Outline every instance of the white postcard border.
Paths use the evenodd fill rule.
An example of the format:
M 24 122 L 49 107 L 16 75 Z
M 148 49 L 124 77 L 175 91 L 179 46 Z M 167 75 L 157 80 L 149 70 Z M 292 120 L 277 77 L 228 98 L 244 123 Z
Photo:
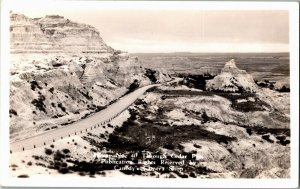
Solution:
M 171 1 L 160 2 L 156 1 L 141 2 L 133 1 L 129 2 L 123 1 L 119 2 L 113 1 L 84 1 L 27 1 L 7 1 L 2 2 L 1 13 L 1 105 L 1 157 L 1 184 L 4 186 L 43 186 L 52 187 L 56 186 L 65 187 L 69 187 L 73 186 L 80 187 L 161 187 L 184 188 L 214 187 L 231 188 L 266 188 L 276 188 L 297 187 L 299 174 L 299 107 L 299 43 L 299 10 L 298 3 L 288 2 L 201 2 L 193 1 L 189 2 Z M 290 61 L 291 95 L 291 179 L 168 179 L 138 178 L 133 176 L 132 179 L 124 178 L 76 178 L 72 177 L 68 178 L 49 177 L 31 178 L 24 179 L 20 178 L 13 178 L 9 176 L 9 117 L 8 113 L 9 107 L 9 17 L 9 10 L 17 2 L 19 6 L 36 5 L 47 6 L 47 3 L 56 3 L 72 6 L 72 9 L 80 8 L 91 8 L 96 5 L 100 5 L 104 8 L 109 9 L 158 9 L 193 9 L 201 7 L 201 9 L 224 9 L 229 10 L 234 9 L 247 10 L 254 9 L 273 10 L 284 9 L 290 11 Z

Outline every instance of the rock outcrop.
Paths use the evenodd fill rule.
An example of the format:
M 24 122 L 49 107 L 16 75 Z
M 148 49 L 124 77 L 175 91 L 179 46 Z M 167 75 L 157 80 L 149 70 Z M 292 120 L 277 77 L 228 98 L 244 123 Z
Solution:
M 236 66 L 234 58 L 226 63 L 220 74 L 215 77 L 211 80 L 206 81 L 206 89 L 209 90 L 213 91 L 234 92 L 256 92 L 257 90 L 257 86 L 254 81 L 251 75 L 246 72 L 245 70 L 241 70 Z
M 10 47 L 11 53 L 10 66 L 11 70 L 10 85 L 10 135 L 11 139 L 25 138 L 33 134 L 56 128 L 83 118 L 103 108 L 113 101 L 125 94 L 129 89 L 132 83 L 138 83 L 140 87 L 153 83 L 145 69 L 140 66 L 137 57 L 131 57 L 128 53 L 113 49 L 104 42 L 95 28 L 85 24 L 79 24 L 71 21 L 61 16 L 47 16 L 43 18 L 31 19 L 23 15 L 17 14 L 11 14 Z M 155 82 L 163 82 L 170 79 L 168 75 L 163 73 L 157 72 Z
M 25 16 L 21 14 L 11 14 L 10 17 L 11 22 L 10 29 L 11 38 L 10 42 L 11 46 L 11 53 L 32 52 L 43 52 L 50 53 L 48 52 L 77 53 L 94 53 L 113 52 L 114 50 L 106 44 L 104 42 L 96 28 L 85 24 L 80 24 L 69 20 L 61 16 L 55 15 L 49 15 L 45 17 L 32 19 Z

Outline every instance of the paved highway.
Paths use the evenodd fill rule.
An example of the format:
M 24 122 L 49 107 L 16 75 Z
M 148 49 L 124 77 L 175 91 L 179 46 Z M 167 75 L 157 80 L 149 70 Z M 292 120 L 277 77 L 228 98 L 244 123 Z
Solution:
M 89 132 L 94 128 L 100 127 L 104 124 L 108 123 L 109 121 L 117 116 L 135 102 L 135 100 L 141 96 L 145 92 L 150 88 L 161 85 L 162 84 L 153 84 L 146 86 L 142 87 L 127 95 L 122 97 L 116 102 L 110 105 L 105 109 L 98 112 L 91 116 L 84 119 L 63 127 L 37 135 L 33 136 L 29 138 L 17 141 L 10 143 L 10 151 L 11 153 L 24 150 L 28 150 L 50 144 L 60 139 L 74 135 L 78 135 L 83 134 Z M 169 83 L 178 81 L 178 79 L 168 82 Z

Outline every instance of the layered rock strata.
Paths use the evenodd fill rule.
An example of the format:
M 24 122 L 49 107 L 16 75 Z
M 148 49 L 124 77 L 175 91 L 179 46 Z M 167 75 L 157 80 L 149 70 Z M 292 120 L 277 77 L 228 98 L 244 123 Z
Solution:
M 61 16 L 53 15 L 35 19 L 31 19 L 23 15 L 11 13 L 10 42 L 11 57 L 10 62 L 11 73 L 10 82 L 10 137 L 15 140 L 28 137 L 35 134 L 56 128 L 84 118 L 89 115 L 104 108 L 111 102 L 125 94 L 129 89 L 133 82 L 140 87 L 153 83 L 145 69 L 140 66 L 137 57 L 131 57 L 128 53 L 113 49 L 106 44 L 102 39 L 99 33 L 94 27 L 84 24 L 80 24 L 69 20 Z M 170 79 L 168 75 L 157 71 L 155 77 L 155 82 L 163 82 Z
M 206 81 L 206 89 L 209 90 L 215 91 L 234 92 L 253 92 L 257 91 L 257 86 L 254 81 L 251 75 L 246 72 L 245 70 L 241 70 L 236 66 L 234 58 L 226 63 L 220 74 L 215 77 L 211 80 Z

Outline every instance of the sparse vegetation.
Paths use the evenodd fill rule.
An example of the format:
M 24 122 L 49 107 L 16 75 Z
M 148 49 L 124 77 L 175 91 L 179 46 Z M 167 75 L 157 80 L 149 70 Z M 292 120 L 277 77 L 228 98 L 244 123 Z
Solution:
M 157 79 L 155 75 L 156 73 L 156 71 L 151 69 L 146 69 L 145 77 L 146 75 L 150 80 L 152 83 L 156 83 L 157 81 Z
M 216 94 L 218 95 L 226 98 L 232 102 L 231 107 L 236 110 L 243 112 L 259 111 L 263 111 L 267 109 L 265 108 L 270 108 L 270 105 L 265 102 L 261 100 L 253 93 L 222 93 L 224 92 Z M 249 101 L 248 98 L 252 98 L 255 100 L 253 101 Z M 246 100 L 243 102 L 238 102 L 238 100 L 242 100 L 240 99 Z
M 140 84 L 138 80 L 136 78 L 130 85 L 128 88 L 128 91 L 125 93 L 128 94 L 132 92 L 138 88 Z
M 158 121 L 154 121 L 155 124 L 146 123 L 141 121 L 142 120 L 136 116 L 140 113 L 133 109 L 129 109 L 130 115 L 127 121 L 123 123 L 122 127 L 116 128 L 113 133 L 109 135 L 108 142 L 104 142 L 103 145 L 108 148 L 118 151 L 131 151 L 148 150 L 153 151 L 157 150 L 161 146 L 168 149 L 173 149 L 178 148 L 181 142 L 196 139 L 208 140 L 212 140 L 222 142 L 226 144 L 231 141 L 236 140 L 236 137 L 230 137 L 216 134 L 213 132 L 208 131 L 200 127 L 195 125 L 175 126 L 163 125 Z M 152 139 L 151 136 L 155 136 L 155 139 Z M 144 117 L 142 114 L 138 117 Z M 176 137 L 176 140 L 173 138 Z
M 205 73 L 201 75 L 183 75 L 185 74 L 179 75 L 184 78 L 179 84 L 184 85 L 185 85 L 190 88 L 194 88 L 204 90 L 206 90 L 206 81 L 214 78 L 216 76 L 209 73 Z
M 32 103 L 38 110 L 45 112 L 43 113 L 47 113 L 46 110 L 46 105 L 44 104 L 45 98 L 45 96 L 41 95 L 39 95 L 38 99 L 36 99 L 32 100 L 31 104 Z

